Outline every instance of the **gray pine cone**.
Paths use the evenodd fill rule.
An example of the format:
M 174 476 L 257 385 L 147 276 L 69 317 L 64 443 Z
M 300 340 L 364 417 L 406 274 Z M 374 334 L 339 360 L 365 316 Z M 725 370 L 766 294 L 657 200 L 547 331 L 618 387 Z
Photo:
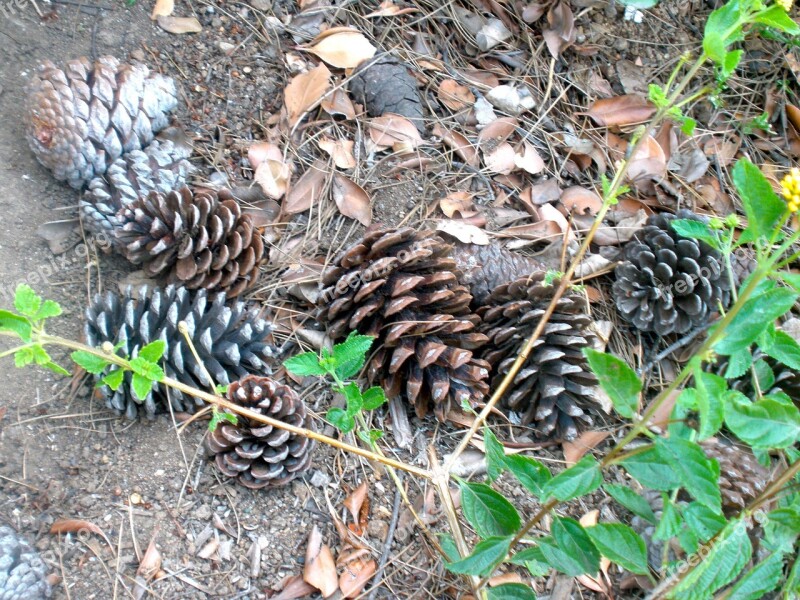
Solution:
M 100 57 L 93 65 L 86 57 L 68 61 L 63 71 L 48 60 L 41 64 L 30 82 L 26 116 L 26 135 L 31 148 L 39 161 L 52 172 L 56 179 L 65 181 L 78 190 L 95 177 L 102 175 L 114 161 L 124 153 L 140 149 L 150 143 L 155 133 L 166 127 L 169 121 L 168 114 L 178 106 L 174 80 L 152 72 L 142 64 L 126 64 L 111 56 Z
M 269 362 L 276 352 L 265 340 L 271 332 L 271 326 L 259 317 L 256 310 L 249 310 L 242 301 L 225 305 L 226 295 L 221 293 L 210 299 L 204 289 L 191 293 L 185 288 L 169 286 L 149 292 L 143 287 L 135 299 L 129 287 L 123 295 L 110 292 L 96 295 L 93 304 L 86 311 L 85 333 L 88 345 L 99 347 L 105 342 L 121 345 L 121 351 L 131 357 L 136 357 L 140 349 L 149 343 L 160 339 L 167 343 L 162 361 L 165 374 L 186 384 L 207 390 L 215 384 L 225 385 L 248 374 L 266 374 L 270 372 Z M 116 392 L 105 386 L 99 387 L 99 393 L 105 398 L 107 406 L 134 419 L 141 408 L 148 417 L 167 410 L 167 392 L 173 410 L 177 412 L 194 412 L 204 402 L 158 384 L 143 401 L 135 398 L 130 388 L 129 372 L 124 383 Z M 209 381 L 203 369 L 195 360 L 178 326 L 181 321 L 186 322 L 189 334 L 204 366 L 214 381 Z
M 117 214 L 122 209 L 130 206 L 139 198 L 153 192 L 166 193 L 183 187 L 192 168 L 191 163 L 187 159 L 191 150 L 183 145 L 177 145 L 168 140 L 160 141 L 155 139 L 143 150 L 135 150 L 127 153 L 113 162 L 103 176 L 93 178 L 80 202 L 80 209 L 85 227 L 95 235 L 105 235 L 114 245 L 116 232 L 122 226 Z
M 12 529 L 7 526 L 0 526 L 0 600 L 42 600 L 51 597 L 51 588 L 46 579 L 47 569 L 45 564 L 34 549 Z
M 306 471 L 310 465 L 314 442 L 308 438 L 238 415 L 236 425 L 224 421 L 206 437 L 206 447 L 214 457 L 217 468 L 225 475 L 234 478 L 244 486 L 253 489 L 285 485 Z M 228 398 L 232 402 L 261 414 L 297 427 L 315 430 L 312 419 L 307 414 L 304 402 L 294 390 L 267 377 L 246 376 L 242 380 L 231 383 L 228 389 Z
M 730 280 L 721 255 L 704 242 L 679 236 L 670 225 L 674 219 L 701 219 L 689 211 L 681 211 L 676 215 L 663 213 L 651 216 L 645 225 L 623 249 L 623 261 L 616 269 L 612 292 L 617 307 L 623 318 L 643 332 L 654 332 L 662 336 L 673 333 L 681 334 L 706 324 L 719 303 L 726 307 L 730 298 Z

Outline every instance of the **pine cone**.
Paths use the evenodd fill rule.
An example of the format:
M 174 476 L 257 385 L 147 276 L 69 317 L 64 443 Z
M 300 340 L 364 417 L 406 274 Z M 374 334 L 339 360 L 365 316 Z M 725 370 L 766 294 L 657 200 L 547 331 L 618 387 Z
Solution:
M 477 403 L 487 392 L 488 364 L 475 358 L 472 351 L 485 343 L 486 337 L 476 331 L 479 318 L 469 310 L 471 296 L 466 288 L 458 282 L 455 263 L 449 256 L 451 247 L 437 235 L 403 228 L 372 232 L 338 256 L 323 274 L 318 317 L 327 326 L 330 337 L 336 341 L 355 329 L 362 334 L 376 336 L 375 352 L 369 361 L 367 375 L 371 382 L 380 382 L 390 398 L 403 392 L 420 417 L 425 416 L 431 403 L 437 417 L 444 422 L 449 409 L 459 410 L 462 402 Z
M 0 600 L 42 600 L 51 597 L 51 588 L 46 579 L 47 569 L 45 564 L 34 549 L 10 527 L 0 525 Z
M 757 497 L 766 487 L 770 480 L 770 474 L 768 470 L 759 464 L 753 453 L 744 447 L 725 442 L 716 438 L 710 438 L 700 443 L 707 456 L 718 461 L 720 468 L 719 486 L 721 491 L 723 511 L 729 518 L 741 511 L 746 505 Z
M 124 155 L 113 162 L 103 176 L 92 179 L 84 196 L 80 202 L 80 210 L 87 229 L 96 235 L 106 235 L 113 245 L 115 241 L 115 232 L 122 226 L 116 214 L 122 209 L 131 206 L 139 198 L 153 192 L 164 194 L 183 187 L 192 168 L 187 159 L 191 151 L 186 146 L 177 145 L 170 141 L 154 140 L 145 150 L 135 150 Z
M 224 290 L 229 297 L 235 297 L 254 286 L 257 281 L 264 258 L 264 248 L 261 234 L 254 226 L 250 216 L 242 213 L 230 190 L 215 191 L 202 189 L 194 193 L 187 187 L 165 194 L 153 192 L 121 210 L 117 216 L 122 226 L 116 233 L 123 253 L 133 264 L 142 264 L 148 276 L 168 275 L 170 282 L 180 284 L 190 289 Z
M 177 107 L 176 87 L 173 80 L 153 72 L 143 65 L 122 63 L 114 57 L 107 56 L 99 58 L 93 65 L 86 57 L 69 61 L 63 71 L 47 60 L 41 64 L 30 83 L 26 117 L 26 137 L 36 157 L 59 180 L 67 181 L 73 188 L 80 189 L 93 178 L 102 175 L 121 154 L 145 147 L 156 133 L 168 125 L 168 114 Z
M 455 243 L 452 254 L 458 269 L 463 275 L 460 281 L 468 286 L 473 297 L 473 305 L 478 306 L 485 304 L 491 293 L 495 288 L 504 283 L 509 283 L 521 278 L 526 277 L 537 271 L 547 271 L 546 267 L 542 263 L 518 253 L 510 251 L 497 244 L 481 245 Z
M 187 289 L 169 286 L 163 290 L 156 289 L 149 293 L 145 287 L 139 291 L 138 299 L 134 298 L 129 287 L 123 296 L 111 292 L 96 295 L 93 304 L 87 310 L 85 331 L 88 344 L 97 348 L 105 342 L 122 343 L 121 350 L 126 356 L 135 357 L 140 349 L 149 343 L 161 339 L 167 343 L 162 361 L 165 374 L 188 385 L 207 390 L 215 384 L 225 384 L 251 373 L 269 373 L 268 361 L 274 356 L 274 349 L 265 340 L 271 331 L 270 326 L 253 310 L 248 310 L 242 302 L 234 302 L 229 306 L 225 305 L 226 296 L 222 292 L 210 300 L 203 289 L 191 294 Z M 134 419 L 141 404 L 148 418 L 166 409 L 167 396 L 175 412 L 191 412 L 204 405 L 202 401 L 158 384 L 143 401 L 134 398 L 130 389 L 130 374 L 126 374 L 126 381 L 116 392 L 105 386 L 99 388 L 109 407 Z M 203 364 L 197 364 L 177 324 L 182 321 L 186 322 L 190 336 Z M 208 381 L 203 365 L 214 381 Z
M 720 303 L 726 307 L 730 297 L 730 281 L 720 254 L 704 242 L 679 236 L 670 225 L 675 218 L 700 220 L 698 216 L 688 211 L 680 211 L 677 216 L 663 213 L 651 216 L 646 224 L 623 249 L 624 261 L 616 269 L 616 280 L 613 285 L 613 293 L 617 308 L 623 317 L 641 331 L 652 331 L 662 336 L 672 333 L 686 333 L 695 327 L 704 325 Z
M 755 375 L 760 383 L 759 388 L 762 395 L 783 392 L 796 402 L 800 402 L 800 373 L 767 356 L 756 350 L 753 355 L 752 364 L 756 371 Z M 742 393 L 750 399 L 755 401 L 757 393 L 754 386 L 753 373 L 749 367 L 745 373 L 737 377 L 728 379 L 728 388 Z M 709 363 L 707 370 L 725 378 L 729 364 L 728 357 L 718 356 L 716 363 Z
M 585 301 L 581 295 L 568 291 L 560 300 L 546 328 L 503 399 L 503 405 L 508 409 L 521 414 L 521 424 L 533 424 L 539 435 L 572 441 L 584 426 L 593 424 L 591 413 L 597 413 L 598 392 L 596 379 L 589 368 L 581 349 L 592 345 L 594 336 L 589 330 L 591 318 L 584 309 Z M 542 317 L 558 284 L 557 280 L 549 284 L 545 283 L 545 273 L 539 271 L 526 278 L 498 286 L 478 313 L 482 320 L 480 331 L 488 336 L 489 341 L 479 355 L 492 366 L 492 388 L 496 387 L 506 374 Z
M 237 425 L 224 421 L 207 437 L 206 447 L 215 458 L 215 464 L 224 475 L 235 478 L 244 486 L 253 489 L 284 485 L 299 476 L 309 468 L 314 442 L 308 438 L 237 415 Z M 259 377 L 251 375 L 232 383 L 228 389 L 228 397 L 230 401 L 264 415 L 298 427 L 314 430 L 313 422 L 307 414 L 305 405 L 297 393 L 290 388 L 267 377 Z

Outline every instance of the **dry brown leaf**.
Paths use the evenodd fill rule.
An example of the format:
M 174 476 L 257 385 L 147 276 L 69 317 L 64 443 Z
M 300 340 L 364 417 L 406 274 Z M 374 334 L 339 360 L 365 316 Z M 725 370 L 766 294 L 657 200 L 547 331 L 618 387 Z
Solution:
M 375 560 L 368 560 L 358 559 L 347 564 L 344 568 L 338 582 L 341 592 L 345 598 L 353 598 L 357 597 L 376 572 L 377 566 Z
M 785 107 L 787 117 L 790 122 L 796 131 L 800 132 L 800 109 L 794 105 L 787 103 Z
M 157 22 L 160 27 L 169 33 L 175 34 L 198 33 L 202 31 L 202 26 L 196 17 L 191 17 L 157 16 Z
M 549 27 L 543 30 L 542 34 L 549 51 L 554 58 L 559 58 L 561 52 L 574 43 L 577 35 L 574 24 L 574 17 L 569 5 L 565 2 L 559 2 L 548 11 L 547 19 Z
M 283 154 L 278 146 L 269 142 L 259 142 L 251 145 L 248 149 L 247 155 L 250 163 L 253 169 L 257 169 L 260 164 L 267 160 L 279 161 L 283 161 Z
M 560 201 L 568 213 L 588 214 L 593 216 L 597 214 L 601 207 L 603 202 L 601 197 L 595 191 L 579 186 L 573 186 L 564 190 L 560 197 Z
M 67 220 L 50 222 L 44 224 L 37 229 L 37 235 L 46 240 L 51 251 L 55 254 L 62 254 L 68 251 L 83 240 L 79 221 L 77 218 Z
M 449 131 L 437 123 L 433 129 L 433 135 L 440 137 L 444 143 L 456 153 L 466 164 L 477 168 L 479 164 L 478 152 L 476 147 L 470 143 L 467 137 L 456 131 Z
M 453 237 L 466 244 L 470 243 L 480 245 L 488 245 L 490 241 L 489 237 L 485 231 L 473 225 L 459 221 L 451 220 L 441 220 L 437 225 L 436 230 L 441 231 Z
M 368 126 L 371 139 L 376 145 L 390 147 L 396 152 L 412 151 L 424 142 L 415 125 L 408 119 L 399 115 L 388 113 L 370 120 Z
M 486 89 L 490 89 L 495 87 L 501 83 L 497 75 L 488 71 L 481 69 L 467 68 L 469 69 L 457 69 L 458 73 L 468 82 L 476 86 L 482 87 Z
M 527 142 L 525 142 L 523 152 L 522 154 L 516 154 L 514 160 L 516 167 L 532 174 L 537 174 L 544 170 L 545 164 L 543 160 L 533 146 Z
M 531 192 L 530 196 L 531 202 L 535 205 L 541 205 L 553 202 L 559 199 L 561 192 L 556 179 L 548 179 L 530 187 Z
M 728 136 L 713 136 L 707 140 L 703 146 L 703 151 L 707 156 L 712 157 L 719 163 L 720 167 L 725 167 L 731 164 L 737 155 L 741 146 L 742 141 L 740 137 L 735 135 Z
M 295 600 L 301 598 L 305 598 L 313 594 L 317 589 L 303 580 L 301 575 L 291 575 L 284 583 L 282 591 L 277 595 L 272 597 L 271 600 Z
M 503 142 L 489 152 L 484 152 L 483 157 L 483 161 L 488 171 L 492 173 L 508 174 L 512 172 L 517 166 L 515 161 L 516 155 L 512 146 L 508 142 Z
M 545 3 L 532 2 L 526 5 L 522 11 L 522 19 L 528 24 L 536 22 L 544 15 L 546 7 Z
M 445 106 L 454 111 L 459 111 L 474 104 L 476 99 L 468 87 L 462 85 L 451 79 L 445 79 L 439 83 L 438 90 L 438 98 Z
M 596 430 L 586 430 L 572 441 L 562 443 L 562 447 L 567 467 L 573 466 L 588 452 L 609 436 L 609 432 Z
M 331 156 L 336 166 L 341 169 L 353 169 L 356 165 L 356 161 L 353 153 L 354 145 L 354 141 L 343 139 L 339 139 L 335 140 L 326 136 L 321 136 L 318 141 L 318 144 L 321 149 Z
M 339 589 L 337 573 L 333 556 L 329 547 L 322 544 L 322 535 L 315 524 L 310 534 L 306 551 L 306 557 L 303 575 L 303 580 L 320 591 L 325 598 L 333 594 Z
M 367 519 L 364 513 L 364 509 L 368 510 L 369 506 L 368 495 L 368 485 L 366 479 L 351 493 L 344 499 L 343 504 L 350 512 L 353 518 L 353 522 L 360 525 Z
M 215 537 L 206 544 L 196 553 L 198 557 L 206 560 L 210 559 L 219 549 L 220 543 L 219 539 Z
M 575 114 L 588 116 L 594 120 L 597 125 L 604 126 L 620 126 L 643 122 L 650 118 L 656 111 L 655 106 L 643 97 L 635 94 L 597 100 L 589 108 L 586 112 L 580 112 Z
M 664 151 L 660 144 L 651 136 L 649 136 L 643 140 L 639 149 L 630 159 L 628 167 L 627 176 L 631 181 L 644 180 L 659 180 L 665 176 L 667 167 Z
M 112 551 L 114 547 L 103 531 L 96 525 L 88 521 L 77 519 L 58 519 L 51 525 L 50 532 L 52 534 L 79 533 L 85 531 L 97 534 L 102 537 Z
M 292 172 L 292 164 L 283 162 L 282 158 L 279 160 L 267 159 L 263 160 L 255 170 L 254 179 L 261 187 L 265 194 L 270 198 L 277 200 L 285 195 Z
M 500 142 L 504 141 L 514 133 L 519 125 L 519 122 L 514 117 L 502 117 L 493 121 L 484 127 L 478 135 L 477 142 L 479 147 L 485 146 L 488 142 Z
M 421 9 L 412 7 L 402 8 L 397 6 L 389 0 L 386 0 L 379 5 L 379 9 L 364 16 L 364 18 L 374 18 L 379 17 L 398 16 L 417 12 Z
M 440 207 L 442 211 L 448 218 L 459 217 L 466 217 L 476 214 L 474 208 L 472 199 L 473 195 L 464 191 L 460 191 L 449 194 L 440 200 Z
M 373 57 L 377 50 L 362 33 L 354 29 L 338 28 L 332 34 L 330 30 L 318 36 L 306 50 L 317 56 L 331 66 L 344 69 L 355 68 L 362 62 Z
M 315 68 L 294 77 L 284 89 L 284 101 L 288 116 L 289 126 L 293 128 L 302 116 L 322 98 L 330 87 L 330 72 L 324 64 L 320 64 Z
M 487 583 L 490 587 L 494 587 L 500 585 L 512 583 L 523 583 L 522 577 L 519 573 L 513 572 L 508 572 L 490 578 Z
M 155 536 L 153 536 L 144 555 L 141 560 L 138 568 L 137 569 L 137 575 L 141 576 L 146 580 L 150 580 L 157 574 L 161 567 L 162 557 L 160 552 L 157 548 L 155 542 Z
M 331 194 L 339 210 L 343 215 L 358 221 L 366 227 L 370 225 L 372 220 L 372 210 L 369 196 L 364 189 L 348 178 L 336 172 L 332 178 Z
M 313 203 L 319 199 L 326 183 L 326 176 L 328 172 L 326 165 L 321 161 L 317 160 L 312 165 L 290 189 L 282 206 L 284 212 L 290 214 L 294 214 L 306 211 L 311 207 Z
M 174 9 L 174 0 L 156 0 L 153 10 L 151 14 L 151 19 L 156 20 L 160 16 L 170 16 Z
M 349 96 L 342 88 L 338 88 L 323 98 L 320 106 L 329 114 L 335 118 L 343 120 L 351 120 L 355 119 L 355 108 Z

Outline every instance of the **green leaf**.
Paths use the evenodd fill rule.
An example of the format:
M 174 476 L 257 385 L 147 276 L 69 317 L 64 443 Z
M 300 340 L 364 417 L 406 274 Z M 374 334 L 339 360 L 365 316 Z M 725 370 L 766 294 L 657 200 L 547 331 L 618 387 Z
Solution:
M 787 576 L 786 581 L 782 589 L 783 597 L 787 598 L 800 597 L 800 555 L 798 555 L 791 567 Z
M 532 576 L 537 577 L 543 577 L 550 573 L 552 569 L 546 560 L 539 547 L 535 546 L 518 552 L 513 555 L 509 560 L 512 564 L 523 566 L 528 569 Z
M 90 374 L 97 375 L 101 373 L 111 364 L 109 360 L 86 351 L 74 351 L 71 355 L 72 360 Z
M 761 333 L 779 317 L 786 313 L 794 304 L 799 295 L 786 287 L 772 290 L 751 298 L 744 305 L 725 330 L 723 338 L 713 348 L 718 354 L 727 355 L 742 351 L 755 341 Z
M 42 298 L 36 294 L 32 288 L 26 284 L 19 284 L 16 289 L 14 303 L 15 307 L 20 314 L 32 318 L 34 318 L 42 307 Z
M 681 481 L 668 457 L 663 455 L 658 447 L 652 445 L 625 458 L 620 463 L 631 475 L 645 487 L 657 490 L 668 491 L 681 486 Z
M 783 569 L 784 557 L 778 553 L 773 553 L 752 568 L 733 586 L 725 600 L 760 600 L 776 589 L 781 579 Z
M 460 481 L 462 510 L 466 519 L 475 529 L 480 538 L 488 538 L 494 536 L 507 536 L 515 533 L 521 526 L 521 521 L 519 515 L 513 505 L 503 496 L 485 484 Z
M 98 385 L 104 384 L 111 388 L 113 391 L 117 391 L 123 382 L 124 378 L 124 369 L 117 369 L 112 371 L 104 377 Z
M 794 370 L 800 370 L 800 345 L 796 340 L 786 333 L 782 331 L 776 331 L 769 344 L 761 346 L 761 349 L 768 355 Z
M 722 36 L 717 32 L 711 32 L 707 31 L 703 40 L 703 47 L 704 51 L 709 57 L 713 61 L 718 65 L 723 65 L 727 52 L 725 42 Z
M 792 404 L 787 404 L 770 397 L 766 397 L 754 403 L 749 401 L 744 395 L 736 391 L 730 391 L 726 394 L 725 409 L 725 424 L 739 439 L 756 448 L 771 449 L 787 448 L 795 444 L 800 437 L 800 412 L 797 407 Z
M 152 389 L 153 381 L 150 379 L 138 373 L 134 373 L 132 377 L 131 386 L 135 396 L 138 399 L 144 401 Z
M 700 424 L 698 434 L 698 440 L 704 440 L 716 434 L 722 426 L 724 419 L 724 409 L 723 396 L 727 389 L 727 383 L 724 378 L 704 371 L 697 367 L 694 372 L 696 394 L 695 398 L 700 419 Z M 686 388 L 685 392 L 692 388 Z
M 683 520 L 675 505 L 668 497 L 664 499 L 662 516 L 653 535 L 653 540 L 664 541 L 669 540 L 674 537 L 680 532 Z
M 740 62 L 743 52 L 740 48 L 739 50 L 730 51 L 725 54 L 721 65 L 720 66 L 721 74 L 724 79 L 728 79 L 734 73 Z
M 284 362 L 285 368 L 291 373 L 301 377 L 306 376 L 321 376 L 328 373 L 320 364 L 319 356 L 313 352 L 305 352 L 288 359 Z
M 800 274 L 793 273 L 785 271 L 780 271 L 775 274 L 788 285 L 800 292 Z
M 733 168 L 732 178 L 741 199 L 748 222 L 748 227 L 743 234 L 741 241 L 755 241 L 761 239 L 768 239 L 786 211 L 786 205 L 773 190 L 766 178 L 758 168 L 746 158 L 741 158 Z M 728 329 L 734 329 L 732 324 Z
M 326 419 L 337 429 L 343 433 L 349 433 L 355 426 L 355 421 L 352 415 L 348 414 L 345 410 L 335 407 L 330 409 L 326 415 Z
M 334 345 L 332 354 L 335 365 L 335 372 L 340 379 L 347 379 L 354 376 L 360 371 L 364 364 L 366 355 L 373 343 L 375 338 L 371 336 L 361 335 L 354 331 L 348 335 L 344 342 Z
M 536 595 L 530 587 L 520 583 L 508 583 L 494 587 L 490 587 L 486 590 L 487 600 L 536 600 Z
M 713 467 L 700 446 L 696 443 L 688 440 L 658 438 L 655 443 L 664 456 L 668 457 L 679 474 L 682 485 L 696 500 L 716 512 L 720 512 L 721 499 L 720 490 L 718 486 L 719 471 Z
M 30 343 L 32 338 L 32 326 L 29 320 L 6 310 L 0 310 L 0 331 L 6 331 L 16 333 L 23 342 Z
M 800 26 L 798 26 L 781 6 L 774 4 L 764 11 L 760 12 L 756 18 L 755 22 L 763 24 L 791 35 L 796 35 L 800 34 Z
M 729 356 L 728 363 L 724 375 L 725 379 L 735 379 L 740 377 L 748 371 L 753 362 L 753 356 L 749 349 L 745 349 Z
M 518 454 L 505 456 L 505 463 L 509 470 L 527 490 L 536 496 L 541 498 L 543 488 L 548 481 L 552 478 L 550 471 L 543 463 L 531 457 Z
M 671 223 L 672 228 L 682 237 L 701 240 L 718 250 L 720 246 L 718 237 L 709 227 L 707 223 L 691 219 L 674 219 Z
M 33 318 L 36 320 L 40 320 L 58 316 L 62 314 L 62 310 L 59 304 L 51 300 L 45 300 L 41 307 Z
M 544 498 L 554 497 L 560 501 L 566 501 L 589 493 L 597 489 L 602 483 L 602 475 L 599 463 L 590 455 L 586 455 L 574 465 L 554 477 L 544 485 L 542 493 Z
M 705 542 L 710 539 L 725 526 L 726 522 L 725 517 L 716 513 L 712 510 L 698 502 L 692 502 L 683 510 L 682 515 L 687 524 L 697 535 L 700 540 Z
M 457 574 L 467 574 L 481 577 L 489 575 L 503 560 L 508 552 L 513 536 L 499 537 L 492 536 L 486 539 L 477 544 L 470 555 L 457 561 L 446 564 L 446 568 L 450 571 Z
M 577 576 L 583 574 L 595 574 L 599 568 L 600 555 L 586 531 L 577 521 L 567 518 L 554 517 L 551 527 L 551 536 L 539 538 L 539 547 L 543 555 L 552 568 L 571 576 Z
M 363 405 L 363 400 L 360 389 L 355 382 L 351 382 L 341 388 L 338 388 L 337 391 L 343 394 L 346 401 L 346 413 L 352 417 L 361 412 Z
M 151 381 L 156 382 L 162 381 L 165 375 L 163 369 L 158 365 L 147 360 L 140 356 L 130 361 L 130 368 L 136 374 Z
M 646 575 L 649 571 L 648 566 L 646 545 L 640 536 L 630 527 L 622 524 L 614 523 L 608 524 L 603 523 L 584 529 L 601 554 L 613 562 L 634 573 Z
M 18 350 L 14 353 L 15 365 L 18 368 L 22 368 L 34 362 L 34 356 L 32 347 L 25 347 Z
M 71 374 L 69 371 L 57 364 L 51 361 L 48 362 L 41 365 L 55 373 L 66 376 L 70 376 Z
M 744 522 L 740 520 L 736 520 L 729 523 L 718 536 L 712 550 L 705 554 L 704 560 L 688 573 L 672 591 L 670 598 L 704 598 L 712 596 L 714 592 L 735 579 L 750 559 L 752 552 L 752 547 Z
M 452 536 L 448 533 L 438 533 L 437 537 L 446 557 L 449 562 L 454 562 L 461 559 L 461 557 L 456 544 Z
M 657 5 L 659 0 L 620 0 L 621 4 L 626 6 L 630 6 L 637 9 L 642 10 L 651 8 Z
M 638 406 L 642 383 L 636 373 L 623 361 L 615 356 L 588 348 L 583 350 L 592 371 L 597 377 L 600 385 L 610 398 L 616 411 L 625 418 L 632 418 Z
M 236 425 L 238 421 L 236 415 L 222 410 L 213 410 L 211 418 L 209 422 L 208 428 L 211 432 L 215 431 L 220 424 L 224 422 L 228 422 L 234 425 Z
M 30 347 L 32 352 L 34 362 L 38 365 L 42 366 L 46 365 L 51 362 L 51 358 L 42 345 L 36 344 Z
M 506 468 L 505 457 L 505 450 L 492 431 L 488 427 L 484 427 L 484 441 L 486 452 L 485 452 L 487 464 L 487 473 L 490 483 L 498 478 Z
M 692 136 L 696 128 L 697 122 L 692 118 L 688 117 L 684 117 L 681 124 L 681 130 L 684 134 L 688 136 Z
M 162 357 L 166 348 L 166 343 L 162 340 L 157 340 L 148 344 L 139 350 L 138 357 L 142 358 L 147 361 L 154 363 L 157 363 Z
M 606 484 L 604 487 L 605 491 L 620 504 L 629 510 L 629 511 L 655 525 L 657 520 L 653 511 L 647 500 L 626 486 L 615 484 Z
M 367 411 L 375 410 L 386 402 L 386 397 L 384 391 L 381 387 L 375 386 L 369 388 L 363 392 L 362 396 L 363 406 L 363 410 L 369 410 Z

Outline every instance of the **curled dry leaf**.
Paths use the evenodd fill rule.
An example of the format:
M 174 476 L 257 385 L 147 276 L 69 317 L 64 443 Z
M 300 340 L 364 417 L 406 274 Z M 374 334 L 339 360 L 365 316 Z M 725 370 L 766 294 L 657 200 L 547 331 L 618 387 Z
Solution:
M 292 165 L 289 163 L 284 163 L 282 157 L 278 160 L 274 160 L 266 157 L 255 170 L 254 179 L 261 187 L 265 194 L 270 198 L 277 200 L 285 195 L 292 172 Z
M 296 600 L 300 598 L 305 598 L 313 594 L 317 589 L 304 581 L 300 575 L 292 575 L 283 582 L 284 586 L 281 592 L 270 599 L 273 600 Z
M 350 140 L 342 139 L 335 140 L 322 135 L 319 139 L 318 144 L 321 149 L 331 156 L 336 166 L 341 169 L 353 169 L 356 165 L 356 161 L 353 152 L 354 142 Z
M 559 58 L 561 52 L 574 43 L 577 35 L 574 25 L 574 16 L 567 2 L 559 2 L 548 11 L 547 19 L 549 27 L 543 30 L 542 34 L 549 51 L 554 58 Z
M 611 434 L 607 431 L 591 430 L 586 430 L 575 439 L 569 442 L 563 442 L 562 447 L 567 467 L 570 467 L 577 463 L 585 454 L 594 448 Z
M 667 168 L 666 158 L 663 148 L 652 136 L 649 136 L 643 140 L 639 149 L 630 159 L 628 167 L 627 176 L 631 181 L 646 180 L 659 180 L 665 176 Z
M 50 532 L 52 534 L 77 533 L 87 531 L 101 536 L 113 552 L 113 547 L 110 541 L 103 531 L 96 525 L 88 521 L 77 519 L 58 519 L 51 525 Z
M 338 28 L 333 34 L 329 31 L 318 36 L 307 50 L 332 66 L 345 69 L 357 67 L 362 62 L 373 57 L 377 50 L 362 33 L 354 29 Z
M 450 220 L 442 220 L 437 225 L 436 230 L 441 231 L 453 237 L 466 244 L 488 245 L 490 241 L 489 237 L 485 231 L 475 226 L 458 221 Z
M 402 8 L 396 5 L 390 0 L 386 0 L 380 4 L 378 10 L 375 11 L 364 16 L 364 18 L 372 18 L 381 17 L 398 16 L 418 12 L 420 8 Z
M 530 187 L 530 200 L 535 205 L 541 205 L 553 202 L 560 198 L 561 192 L 556 179 L 548 179 Z
M 602 206 L 603 202 L 601 197 L 595 191 L 579 186 L 573 186 L 564 190 L 559 198 L 561 202 L 568 214 L 572 213 L 596 215 Z
M 729 136 L 713 136 L 708 139 L 703 146 L 704 153 L 708 156 L 713 156 L 716 162 L 718 162 L 720 167 L 725 167 L 730 165 L 734 160 L 739 151 L 742 142 L 740 137 L 735 135 Z
M 514 117 L 502 117 L 493 121 L 481 130 L 477 139 L 478 146 L 481 147 L 492 141 L 500 142 L 509 138 L 516 130 L 520 123 Z
M 439 99 L 445 106 L 454 111 L 459 111 L 465 108 L 473 105 L 476 99 L 468 87 L 458 84 L 455 80 L 449 79 L 445 79 L 439 83 L 438 90 L 438 95 Z
M 643 97 L 635 94 L 629 94 L 595 101 L 586 112 L 580 112 L 575 114 L 589 116 L 598 126 L 620 126 L 643 122 L 650 118 L 656 111 L 655 106 Z
M 322 536 L 316 524 L 310 533 L 306 552 L 306 557 L 303 575 L 303 580 L 320 591 L 325 598 L 336 592 L 339 586 L 337 573 L 333 556 L 329 547 L 322 544 Z
M 467 164 L 477 168 L 479 165 L 479 161 L 477 148 L 461 133 L 454 131 L 449 131 L 437 123 L 433 129 L 433 135 L 440 137 L 444 143 L 450 148 Z
M 345 120 L 351 120 L 355 119 L 355 109 L 349 95 L 341 88 L 337 88 L 322 99 L 321 106 L 325 111 L 336 119 Z
M 350 562 L 345 566 L 341 575 L 340 575 L 338 584 L 342 594 L 346 598 L 355 598 L 360 594 L 366 585 L 372 578 L 376 571 L 377 565 L 375 561 L 370 559 L 359 558 Z
M 151 14 L 151 19 L 156 20 L 160 16 L 170 16 L 174 9 L 174 0 L 156 0 L 153 10 Z
M 202 26 L 196 17 L 191 17 L 157 16 L 157 22 L 160 27 L 169 33 L 175 34 L 198 33 L 202 31 Z
M 282 205 L 283 211 L 289 214 L 294 214 L 306 211 L 321 197 L 322 191 L 326 184 L 326 176 L 328 172 L 326 165 L 321 161 L 317 159 L 311 166 L 290 189 L 285 200 Z
M 157 548 L 155 542 L 155 535 L 151 540 L 145 553 L 141 560 L 136 573 L 141 576 L 146 580 L 152 579 L 158 572 L 161 568 L 162 557 L 160 552 Z
M 343 504 L 349 511 L 353 518 L 353 522 L 359 526 L 365 525 L 369 509 L 368 486 L 366 479 L 351 493 L 345 499 Z
M 380 146 L 390 147 L 396 152 L 410 151 L 421 145 L 423 141 L 416 126 L 408 119 L 399 115 L 388 113 L 370 120 L 368 125 L 371 141 Z
M 250 163 L 253 169 L 257 169 L 260 164 L 267 160 L 282 161 L 283 157 L 281 150 L 277 145 L 269 142 L 259 142 L 251 145 L 248 149 L 247 155 Z
M 324 64 L 320 64 L 315 68 L 294 77 L 284 89 L 284 99 L 290 128 L 294 126 L 304 114 L 322 98 L 330 87 L 330 72 Z
M 539 20 L 544 15 L 546 7 L 546 3 L 532 2 L 525 6 L 522 11 L 522 19 L 527 23 L 533 23 Z
M 489 152 L 484 151 L 483 157 L 483 161 L 488 171 L 492 173 L 509 174 L 517 167 L 516 162 L 516 154 L 512 146 L 508 142 L 503 142 Z
M 449 194 L 440 200 L 440 207 L 442 211 L 448 218 L 459 217 L 466 217 L 473 216 L 476 212 L 473 205 L 472 198 L 472 194 L 463 191 L 459 191 Z
M 77 218 L 67 220 L 50 222 L 44 224 L 37 229 L 37 235 L 46 240 L 51 251 L 55 254 L 63 254 L 71 249 L 82 240 L 79 220 Z
M 370 225 L 372 220 L 372 210 L 369 196 L 364 189 L 348 178 L 336 172 L 332 178 L 331 194 L 339 210 L 343 215 L 356 220 L 366 227 Z
M 532 174 L 537 174 L 543 171 L 545 167 L 545 163 L 533 146 L 525 141 L 522 154 L 516 154 L 514 160 L 516 167 Z

